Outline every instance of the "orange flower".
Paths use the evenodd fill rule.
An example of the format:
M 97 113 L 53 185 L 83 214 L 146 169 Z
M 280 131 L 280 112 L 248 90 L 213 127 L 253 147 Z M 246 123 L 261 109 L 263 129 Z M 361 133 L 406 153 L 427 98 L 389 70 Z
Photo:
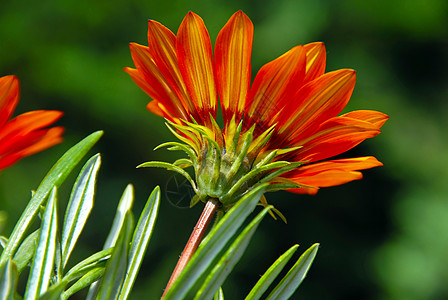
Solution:
M 273 179 L 269 176 L 269 182 L 276 184 L 284 183 L 283 187 L 295 192 L 315 194 L 319 188 L 342 184 L 362 177 L 361 170 L 383 165 L 372 156 L 347 159 L 324 160 L 346 152 L 366 139 L 377 135 L 389 116 L 376 111 L 361 110 L 338 116 L 347 104 L 355 85 L 355 70 L 345 69 L 325 73 L 326 56 L 324 44 L 320 42 L 297 46 L 260 68 L 251 86 L 251 56 L 253 36 L 253 24 L 243 12 L 237 11 L 220 31 L 215 44 L 214 57 L 209 35 L 202 19 L 191 11 L 187 14 L 176 35 L 160 23 L 149 20 L 148 47 L 130 43 L 130 49 L 136 68 L 124 68 L 136 83 L 153 99 L 147 106 L 148 110 L 167 119 L 181 134 L 177 136 L 185 142 L 199 159 L 207 159 L 202 149 L 211 143 L 217 143 L 221 152 L 221 173 L 232 172 L 222 165 L 226 157 L 233 155 L 233 162 L 244 147 L 243 142 L 249 138 L 250 145 L 246 151 L 246 173 L 253 169 L 255 165 L 277 150 L 269 162 L 285 161 L 295 165 Z M 224 120 L 224 128 L 222 132 L 216 123 L 218 93 Z M 257 173 L 257 180 L 274 172 L 274 168 L 264 173 Z M 193 161 L 197 176 L 203 166 Z M 291 189 L 293 184 L 301 188 Z M 236 135 L 238 143 L 233 144 Z M 238 130 L 241 121 L 242 127 Z
M 62 127 L 44 128 L 56 122 L 62 116 L 62 112 L 56 111 L 41 110 L 24 113 L 10 120 L 9 120 L 16 107 L 19 97 L 19 82 L 16 76 L 8 76 L 0 77 L 0 169 L 3 169 L 13 164 L 22 158 L 41 151 L 61 142 L 62 138 L 61 136 L 64 131 Z

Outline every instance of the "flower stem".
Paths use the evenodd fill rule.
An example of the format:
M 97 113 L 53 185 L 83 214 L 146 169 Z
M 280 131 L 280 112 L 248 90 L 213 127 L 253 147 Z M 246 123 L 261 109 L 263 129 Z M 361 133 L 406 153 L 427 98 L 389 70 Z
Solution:
M 196 225 L 193 230 L 187 243 L 178 261 L 176 266 L 164 291 L 162 298 L 163 299 L 166 294 L 175 281 L 182 272 L 186 265 L 189 261 L 195 252 L 199 245 L 209 224 L 219 205 L 219 201 L 214 198 L 210 198 L 207 202 L 201 215 Z

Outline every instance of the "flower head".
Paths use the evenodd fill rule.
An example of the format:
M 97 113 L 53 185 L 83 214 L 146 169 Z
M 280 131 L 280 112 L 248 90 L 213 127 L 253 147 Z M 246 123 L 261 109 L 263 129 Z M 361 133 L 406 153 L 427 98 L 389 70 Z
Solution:
M 383 165 L 372 156 L 346 159 L 326 160 L 349 150 L 368 138 L 376 136 L 388 117 L 383 113 L 367 110 L 355 111 L 338 116 L 347 104 L 355 87 L 355 70 L 345 69 L 325 73 L 326 56 L 324 44 L 320 42 L 297 46 L 262 67 L 251 84 L 251 58 L 253 34 L 253 24 L 243 12 L 237 11 L 218 34 L 213 52 L 209 35 L 202 19 L 191 11 L 187 14 L 176 35 L 160 23 L 149 20 L 148 47 L 130 43 L 130 49 L 136 68 L 124 68 L 134 81 L 139 86 L 153 99 L 147 106 L 148 110 L 168 120 L 172 131 L 183 143 L 167 143 L 174 150 L 184 150 L 189 156 L 189 160 L 181 160 L 171 164 L 148 163 L 144 166 L 164 166 L 187 176 L 182 168 L 192 165 L 195 169 L 196 181 L 189 179 L 196 190 L 197 198 L 216 197 L 224 204 L 232 202 L 236 195 L 240 196 L 257 184 L 266 184 L 269 189 L 286 189 L 299 193 L 315 194 L 319 188 L 337 185 L 362 178 L 361 170 Z M 216 124 L 218 94 L 224 121 L 223 130 Z
M 19 80 L 13 75 L 0 77 L 0 169 L 3 169 L 13 164 L 24 157 L 28 156 L 46 149 L 62 141 L 63 127 L 45 128 L 55 122 L 62 116 L 62 112 L 58 111 L 38 110 L 24 113 L 10 120 L 10 118 L 15 109 L 19 99 Z

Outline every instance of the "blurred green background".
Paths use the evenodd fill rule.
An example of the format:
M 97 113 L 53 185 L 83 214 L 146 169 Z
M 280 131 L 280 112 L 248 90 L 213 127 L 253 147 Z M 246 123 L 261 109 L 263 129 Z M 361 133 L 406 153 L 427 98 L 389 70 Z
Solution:
M 364 172 L 365 179 L 338 187 L 322 189 L 315 197 L 280 192 L 267 195 L 268 200 L 286 215 L 288 224 L 266 218 L 236 270 L 223 287 L 227 299 L 242 299 L 259 277 L 277 257 L 295 243 L 300 243 L 302 252 L 314 242 L 321 242 L 321 247 L 313 267 L 293 299 L 448 299 L 448 137 L 448 0 L 387 0 L 223 1 L 97 1 L 75 0 L 15 1 L 3 0 L 0 10 L 0 75 L 15 74 L 21 81 L 21 98 L 16 114 L 35 109 L 57 109 L 66 112 L 59 124 L 66 127 L 65 142 L 47 151 L 25 159 L 0 174 L 0 209 L 7 212 L 8 219 L 3 233 L 8 234 L 29 199 L 30 194 L 53 164 L 70 146 L 95 130 L 104 129 L 106 134 L 95 148 L 103 157 L 94 210 L 81 239 L 82 247 L 77 248 L 73 262 L 101 249 L 121 194 L 128 183 L 133 183 L 136 190 L 135 215 L 139 214 L 151 190 L 159 184 L 164 194 L 156 229 L 131 298 L 157 299 L 161 294 L 178 257 L 201 211 L 202 205 L 188 210 L 173 202 L 172 173 L 158 169 L 134 169 L 138 164 L 150 160 L 173 160 L 178 156 L 165 150 L 151 151 L 156 145 L 173 138 L 163 124 L 163 120 L 146 111 L 145 106 L 149 99 L 121 69 L 133 65 L 128 48 L 129 41 L 146 45 L 147 18 L 156 19 L 175 32 L 187 11 L 192 10 L 203 18 L 214 41 L 220 29 L 234 12 L 241 9 L 252 19 L 255 29 L 252 63 L 254 72 L 295 45 L 324 40 L 327 50 L 327 71 L 343 68 L 357 69 L 357 84 L 347 111 L 358 109 L 375 109 L 391 115 L 381 134 L 349 152 L 349 156 L 375 155 L 385 166 Z M 62 213 L 74 176 L 64 186 L 59 199 Z

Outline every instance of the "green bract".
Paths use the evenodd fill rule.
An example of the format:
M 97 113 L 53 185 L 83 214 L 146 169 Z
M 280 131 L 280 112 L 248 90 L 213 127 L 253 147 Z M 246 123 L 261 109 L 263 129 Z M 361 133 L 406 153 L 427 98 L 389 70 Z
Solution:
M 138 167 L 161 167 L 178 173 L 185 177 L 191 184 L 196 194 L 191 201 L 190 207 L 201 201 L 205 202 L 210 198 L 217 198 L 221 204 L 220 210 L 226 211 L 230 208 L 242 197 L 252 190 L 267 182 L 266 191 L 298 188 L 303 186 L 280 176 L 298 167 L 304 162 L 292 162 L 277 160 L 284 154 L 297 149 L 297 147 L 285 149 L 279 149 L 268 151 L 262 151 L 273 132 L 274 126 L 254 138 L 255 125 L 242 134 L 242 121 L 236 126 L 229 126 L 225 135 L 217 124 L 213 117 L 209 117 L 213 125 L 213 131 L 204 126 L 184 121 L 184 126 L 167 121 L 167 126 L 173 134 L 181 142 L 169 142 L 162 144 L 155 148 L 167 147 L 172 151 L 184 151 L 189 159 L 180 159 L 172 163 L 154 161 L 143 163 Z M 195 181 L 185 169 L 192 166 L 195 174 Z

